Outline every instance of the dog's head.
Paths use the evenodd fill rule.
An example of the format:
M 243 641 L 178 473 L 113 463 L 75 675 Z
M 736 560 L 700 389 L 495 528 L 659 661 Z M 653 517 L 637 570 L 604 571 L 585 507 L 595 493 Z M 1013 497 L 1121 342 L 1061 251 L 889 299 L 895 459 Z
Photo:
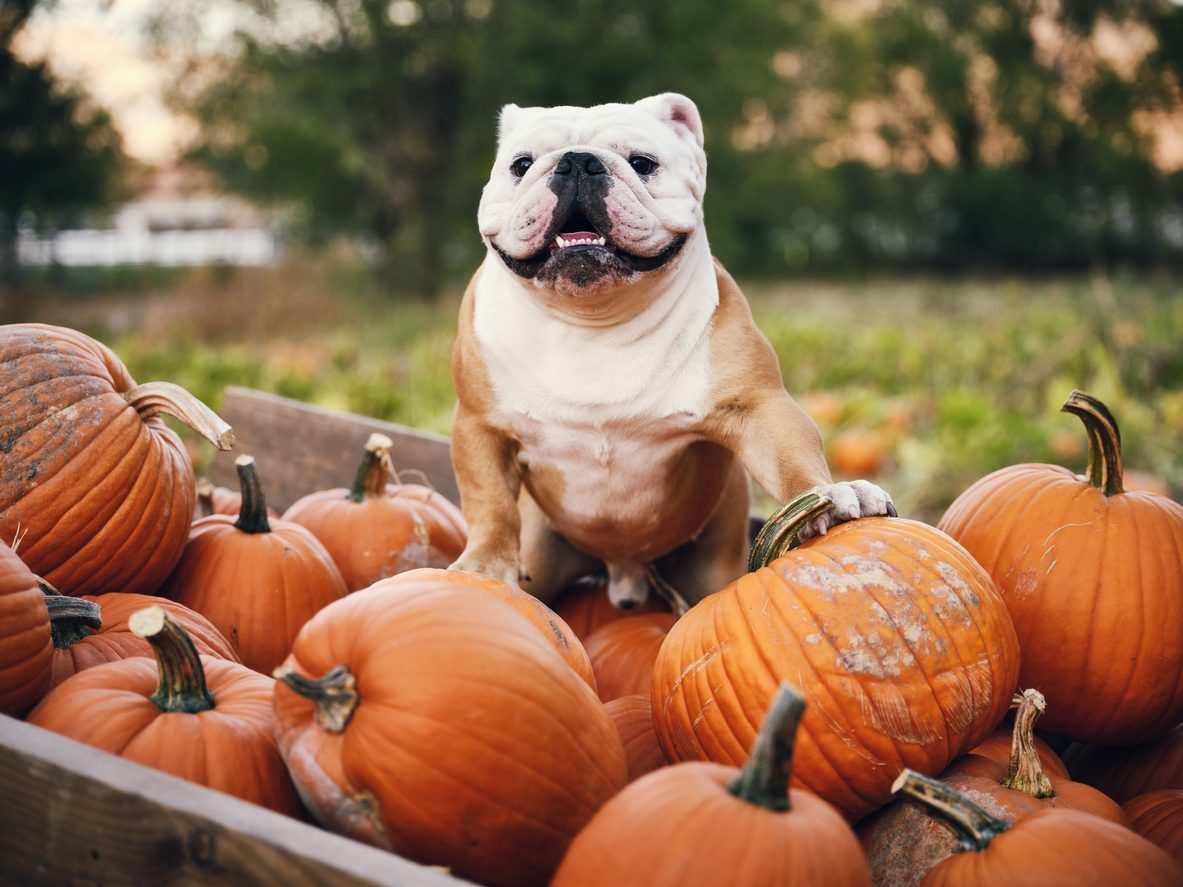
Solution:
M 701 226 L 706 167 L 701 120 L 694 103 L 682 95 L 666 93 L 631 104 L 608 104 L 591 107 L 522 108 L 509 104 L 501 112 L 498 155 L 479 207 L 478 224 L 486 244 L 517 278 L 567 298 L 594 294 L 676 268 L 687 243 Z

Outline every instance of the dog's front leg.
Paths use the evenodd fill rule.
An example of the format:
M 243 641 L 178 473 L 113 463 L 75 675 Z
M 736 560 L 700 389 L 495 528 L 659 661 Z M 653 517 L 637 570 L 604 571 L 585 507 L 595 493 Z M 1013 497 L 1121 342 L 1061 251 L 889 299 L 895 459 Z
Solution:
M 468 529 L 468 541 L 465 549 L 449 569 L 475 572 L 516 585 L 521 582 L 521 522 L 517 502 L 522 480 L 516 442 L 459 403 L 453 418 L 451 443 L 454 466 Z

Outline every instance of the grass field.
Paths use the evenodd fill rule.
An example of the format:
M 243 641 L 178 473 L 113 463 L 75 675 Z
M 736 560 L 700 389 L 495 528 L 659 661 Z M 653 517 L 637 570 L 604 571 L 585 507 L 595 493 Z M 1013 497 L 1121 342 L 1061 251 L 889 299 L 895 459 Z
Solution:
M 1088 454 L 1080 422 L 1058 408 L 1075 387 L 1106 401 L 1121 425 L 1125 463 L 1132 483 L 1159 482 L 1177 499 L 1183 498 L 1183 283 L 1168 277 L 1098 277 L 1073 279 L 901 279 L 852 282 L 802 281 L 745 285 L 757 321 L 778 352 L 787 388 L 820 423 L 835 476 L 872 476 L 893 495 L 901 513 L 934 522 L 957 494 L 984 473 L 1015 462 L 1055 462 L 1082 472 Z M 309 259 L 270 269 L 200 269 L 147 286 L 105 286 L 97 291 L 40 290 L 21 307 L 21 318 L 75 327 L 113 346 L 138 381 L 168 380 L 186 387 L 217 409 L 226 385 L 245 386 L 447 434 L 454 395 L 448 366 L 460 291 L 432 303 L 387 303 L 361 270 Z M 200 442 L 191 446 L 199 468 L 211 455 Z

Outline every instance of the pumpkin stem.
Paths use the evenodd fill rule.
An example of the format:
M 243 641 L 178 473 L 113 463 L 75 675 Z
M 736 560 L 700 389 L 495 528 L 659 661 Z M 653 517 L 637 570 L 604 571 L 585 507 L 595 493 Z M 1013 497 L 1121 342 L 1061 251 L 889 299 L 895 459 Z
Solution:
M 1018 790 L 1039 798 L 1051 798 L 1055 794 L 1052 784 L 1044 771 L 1035 745 L 1034 724 L 1046 708 L 1045 697 L 1036 689 L 1026 689 L 1023 694 L 1015 719 L 1008 773 L 1001 785 L 1006 788 Z
M 215 513 L 213 502 L 213 495 L 215 487 L 212 481 L 207 477 L 203 476 L 196 481 L 196 509 L 199 517 L 206 517 Z
M 235 440 L 232 428 L 206 405 L 180 386 L 167 382 L 150 382 L 138 386 L 123 394 L 126 401 L 145 419 L 164 413 L 179 420 L 195 431 L 223 452 L 232 448 Z
M 353 502 L 360 503 L 368 499 L 381 498 L 385 497 L 387 479 L 391 462 L 390 451 L 394 443 L 389 437 L 376 432 L 371 434 L 365 446 L 365 451 L 357 470 L 350 492 L 346 498 Z
M 273 672 L 273 677 L 287 686 L 295 693 L 313 701 L 315 705 L 315 720 L 326 730 L 333 733 L 342 733 L 350 720 L 361 698 L 356 689 L 357 681 L 345 664 L 338 664 L 319 679 L 311 679 L 297 673 L 294 669 L 284 666 L 277 667 Z
M 690 608 L 689 604 L 676 588 L 661 577 L 655 566 L 652 562 L 645 562 L 642 567 L 650 584 L 659 596 L 669 604 L 672 612 L 676 619 L 680 619 Z
M 248 455 L 236 457 L 235 464 L 239 480 L 242 499 L 239 515 L 234 525 L 237 529 L 248 534 L 269 533 L 271 529 L 267 514 L 265 498 L 262 489 L 260 476 L 254 458 Z
M 159 668 L 159 682 L 155 694 L 149 699 L 165 712 L 197 713 L 215 708 L 214 696 L 207 686 L 199 655 L 188 634 L 178 620 L 157 604 L 131 614 L 128 625 L 133 634 L 145 639 L 152 645 Z
M 968 799 L 936 780 L 906 768 L 891 786 L 893 794 L 902 794 L 952 831 L 960 843 L 962 851 L 982 851 L 988 846 L 991 840 L 1010 828 L 1011 824 L 995 817 Z
M 1089 445 L 1088 465 L 1086 472 L 1089 485 L 1103 491 L 1107 497 L 1124 492 L 1120 432 L 1117 422 L 1107 407 L 1099 399 L 1075 389 L 1061 407 L 1061 411 L 1074 414 L 1084 423 Z
M 791 809 L 789 797 L 792 758 L 798 726 L 806 708 L 805 700 L 789 683 L 781 682 L 759 731 L 748 759 L 740 774 L 727 788 L 732 795 L 770 810 L 785 811 Z
M 827 511 L 833 504 L 831 499 L 820 492 L 820 488 L 814 487 L 798 495 L 780 507 L 768 520 L 759 532 L 749 555 L 748 571 L 752 572 L 770 563 L 791 548 L 797 532 L 809 522 Z
M 102 629 L 101 606 L 94 602 L 61 594 L 46 583 L 39 583 L 49 615 L 53 645 L 55 649 L 65 649 L 89 636 L 92 630 L 98 631 Z

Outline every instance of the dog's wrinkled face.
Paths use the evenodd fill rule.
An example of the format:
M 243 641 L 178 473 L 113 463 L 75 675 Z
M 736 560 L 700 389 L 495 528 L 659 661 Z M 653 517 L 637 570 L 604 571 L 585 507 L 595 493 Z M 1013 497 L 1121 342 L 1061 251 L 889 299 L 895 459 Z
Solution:
M 510 104 L 502 110 L 498 157 L 478 211 L 478 224 L 486 242 L 517 277 L 568 297 L 600 292 L 676 266 L 687 242 L 701 225 L 706 165 L 699 114 L 690 99 L 674 94 L 663 94 L 632 104 L 609 104 L 586 108 L 564 107 L 523 109 Z

